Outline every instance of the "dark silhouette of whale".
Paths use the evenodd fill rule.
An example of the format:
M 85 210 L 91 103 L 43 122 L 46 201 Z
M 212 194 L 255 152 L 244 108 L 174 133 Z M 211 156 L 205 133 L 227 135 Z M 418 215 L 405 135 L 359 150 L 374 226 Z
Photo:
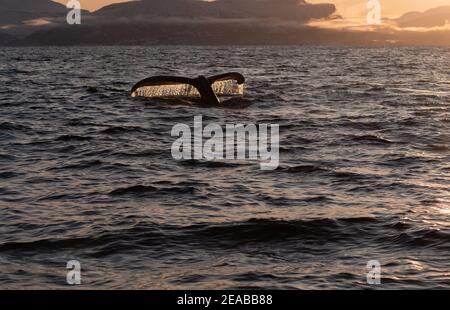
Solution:
M 237 85 L 242 85 L 245 83 L 245 79 L 242 74 L 235 72 L 226 73 L 209 77 L 200 76 L 194 79 L 184 77 L 170 76 L 156 76 L 144 79 L 133 86 L 131 90 L 130 95 L 134 97 L 139 96 L 146 96 L 138 91 L 147 87 L 160 87 L 174 85 L 188 85 L 188 90 L 184 89 L 185 92 L 193 93 L 192 86 L 196 91 L 193 92 L 199 95 L 201 104 L 209 106 L 220 105 L 220 101 L 217 94 L 214 92 L 213 87 L 216 82 L 233 81 L 237 83 Z M 159 97 L 165 97 L 163 94 Z

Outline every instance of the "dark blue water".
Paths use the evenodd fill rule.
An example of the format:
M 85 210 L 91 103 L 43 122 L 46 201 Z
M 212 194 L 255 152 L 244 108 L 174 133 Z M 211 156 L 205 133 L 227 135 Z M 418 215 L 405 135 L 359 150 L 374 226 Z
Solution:
M 75 258 L 82 264 L 82 288 L 197 288 L 450 288 L 450 49 L 441 48 L 336 48 L 314 47 L 221 48 L 199 47 L 86 47 L 82 48 L 1 48 L 0 56 L 0 288 L 66 288 L 66 262 Z M 280 125 L 280 167 L 274 171 L 262 171 L 257 161 L 174 161 L 171 155 L 171 129 L 177 122 L 193 126 L 194 115 L 203 115 L 204 123 L 271 123 Z M 203 108 L 128 97 L 128 91 L 139 79 L 158 74 L 191 76 L 216 74 L 227 71 L 241 71 L 247 78 L 247 98 L 252 104 L 245 108 Z M 366 263 L 377 259 L 381 265 L 382 284 L 376 287 L 366 284 Z

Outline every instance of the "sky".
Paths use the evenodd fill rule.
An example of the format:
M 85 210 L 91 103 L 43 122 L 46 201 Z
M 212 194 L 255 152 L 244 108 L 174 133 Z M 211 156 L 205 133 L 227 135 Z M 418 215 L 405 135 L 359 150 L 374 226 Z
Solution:
M 421 11 L 443 5 L 450 5 L 450 0 L 380 0 L 382 8 L 383 17 L 396 17 L 401 15 L 404 13 L 417 10 Z M 367 13 L 366 6 L 367 0 L 307 0 L 307 2 L 314 3 L 333 3 L 338 7 L 338 12 L 346 18 L 360 18 Z M 80 0 L 83 8 L 92 11 L 112 3 L 125 2 L 128 0 Z M 58 2 L 66 4 L 69 0 L 54 0 Z

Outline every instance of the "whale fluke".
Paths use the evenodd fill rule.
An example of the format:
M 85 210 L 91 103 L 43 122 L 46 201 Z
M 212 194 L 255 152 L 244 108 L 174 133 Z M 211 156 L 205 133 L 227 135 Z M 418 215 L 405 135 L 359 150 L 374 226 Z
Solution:
M 242 74 L 235 72 L 231 72 L 209 77 L 200 76 L 194 79 L 174 76 L 156 76 L 144 79 L 133 86 L 130 93 L 132 97 L 166 98 L 181 97 L 189 97 L 200 98 L 202 105 L 219 105 L 220 103 L 218 96 L 243 96 L 245 79 Z

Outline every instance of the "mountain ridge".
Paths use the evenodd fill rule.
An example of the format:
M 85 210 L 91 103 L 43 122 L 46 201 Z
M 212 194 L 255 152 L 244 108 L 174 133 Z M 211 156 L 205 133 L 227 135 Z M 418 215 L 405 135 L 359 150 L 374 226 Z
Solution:
M 15 24 L 19 24 L 27 20 L 49 17 L 54 17 L 61 16 L 67 12 L 67 10 L 65 6 L 59 3 L 54 2 L 49 0 L 0 0 L 0 5 L 1 9 L 0 14 L 0 25 Z
M 239 19 L 244 18 L 279 18 L 284 20 L 297 21 L 306 21 L 312 18 L 323 18 L 328 16 L 336 11 L 336 7 L 332 4 L 309 4 L 302 0 L 219 0 L 212 2 L 208 2 L 196 0 L 142 0 L 140 1 L 135 1 L 112 4 L 95 11 L 93 14 L 98 17 L 118 18 L 123 17 L 131 19 L 141 17 L 167 17 L 190 18 L 209 18 L 228 19 L 235 18 Z
M 161 44 L 198 45 L 213 44 L 262 45 L 275 44 L 345 44 L 368 45 L 398 44 L 415 45 L 449 45 L 448 35 L 449 31 L 442 28 L 429 28 L 434 31 L 421 33 L 405 30 L 380 27 L 376 30 L 358 31 L 350 29 L 331 30 L 306 25 L 310 19 L 330 18 L 334 16 L 336 9 L 334 5 L 326 4 L 310 4 L 301 0 L 219 0 L 213 3 L 203 2 L 196 0 L 145 0 L 112 4 L 90 14 L 82 12 L 82 25 L 68 25 L 65 18 L 68 10 L 65 6 L 49 0 L 20 0 L 31 6 L 21 12 L 30 11 L 32 7 L 41 6 L 39 17 L 49 16 L 50 24 L 42 26 L 23 25 L 23 20 L 14 28 L 0 30 L 0 45 L 148 45 Z M 450 5 L 421 12 L 412 12 L 405 14 L 397 20 L 390 20 L 403 25 L 411 25 L 424 24 L 420 20 L 426 16 L 440 16 L 444 13 L 444 18 L 431 18 L 434 22 L 431 27 L 441 26 Z M 11 3 L 18 0 L 0 0 L 0 4 Z M 46 13 L 44 7 L 53 7 L 54 11 L 48 9 Z M 22 29 L 22 33 L 13 33 L 18 29 Z M 0 27 L 3 22 L 0 18 Z

